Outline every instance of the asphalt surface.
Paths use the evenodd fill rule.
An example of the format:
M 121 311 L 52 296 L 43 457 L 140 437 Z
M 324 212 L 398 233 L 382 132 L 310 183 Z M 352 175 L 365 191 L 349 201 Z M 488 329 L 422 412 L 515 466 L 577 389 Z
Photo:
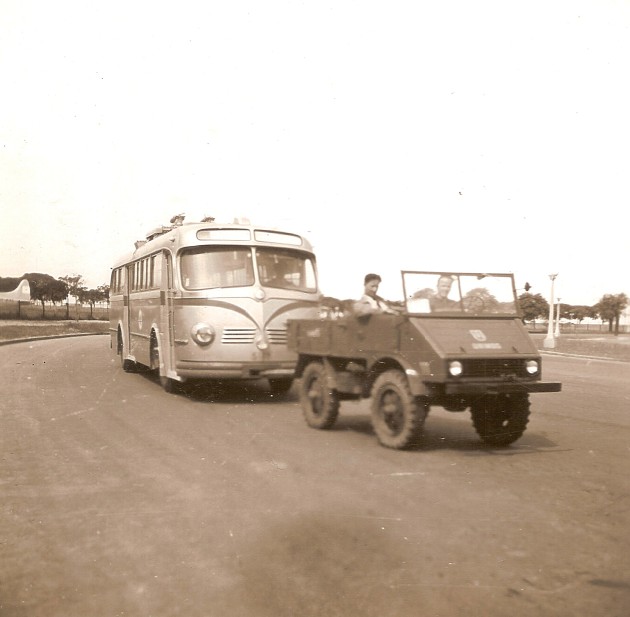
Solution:
M 215 616 L 514 616 L 598 615 L 625 617 L 630 613 L 628 456 L 629 438 L 630 364 L 545 355 L 545 379 L 564 383 L 562 393 L 533 395 L 530 428 L 520 440 L 505 450 L 484 447 L 474 432 L 468 414 L 432 409 L 421 449 L 405 453 L 380 447 L 371 429 L 367 402 L 342 404 L 340 418 L 332 431 L 310 430 L 303 421 L 294 390 L 283 400 L 275 399 L 262 382 L 242 388 L 218 384 L 169 396 L 147 375 L 123 373 L 104 336 L 25 342 L 0 348 L 0 373 L 2 377 L 0 503 L 0 617 Z

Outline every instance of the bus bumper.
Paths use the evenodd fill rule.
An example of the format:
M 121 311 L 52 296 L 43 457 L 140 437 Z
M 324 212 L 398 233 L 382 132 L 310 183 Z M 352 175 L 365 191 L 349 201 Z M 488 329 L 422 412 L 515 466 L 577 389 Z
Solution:
M 256 363 L 244 363 L 180 361 L 176 363 L 176 371 L 179 376 L 190 379 L 219 378 L 245 379 L 268 378 L 293 378 L 295 369 L 295 362 L 266 364 Z

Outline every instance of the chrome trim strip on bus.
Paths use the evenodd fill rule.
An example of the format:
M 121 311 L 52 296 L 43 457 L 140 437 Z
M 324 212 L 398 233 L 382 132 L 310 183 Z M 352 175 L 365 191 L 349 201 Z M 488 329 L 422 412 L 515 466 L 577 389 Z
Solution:
M 295 309 L 300 308 L 313 308 L 317 306 L 318 302 L 316 301 L 311 301 L 301 300 L 284 305 L 274 312 L 268 316 L 265 325 L 275 318 L 282 314 Z
M 138 332 L 130 332 L 130 336 L 137 337 L 137 338 L 150 339 L 150 335 Z
M 246 310 L 234 305 L 233 303 L 219 300 L 204 298 L 175 298 L 172 303 L 176 306 L 203 306 L 229 309 L 249 319 L 258 329 L 259 324 Z M 263 329 L 266 329 L 267 324 L 273 319 L 287 312 L 300 308 L 313 308 L 317 306 L 318 300 L 297 300 L 284 305 L 267 317 L 266 321 L 263 325 Z
M 177 306 L 214 306 L 238 310 L 240 308 L 235 306 L 233 302 L 228 302 L 211 298 L 173 298 L 173 304 Z M 318 300 L 314 299 L 315 300 L 296 300 L 285 306 L 292 308 L 303 306 L 304 307 L 310 307 L 318 304 Z
M 204 298 L 173 298 L 173 305 L 178 307 L 185 306 L 211 306 L 231 310 L 245 317 L 257 325 L 255 320 L 246 310 L 234 305 L 233 303 L 223 301 Z

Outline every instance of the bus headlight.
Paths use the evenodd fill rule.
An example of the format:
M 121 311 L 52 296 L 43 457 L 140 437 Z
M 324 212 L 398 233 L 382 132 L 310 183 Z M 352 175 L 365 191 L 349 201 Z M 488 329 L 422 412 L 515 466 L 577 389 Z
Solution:
M 460 376 L 462 374 L 463 370 L 463 366 L 461 362 L 459 361 L 451 361 L 448 366 L 448 370 L 451 376 L 456 377 Z
M 208 345 L 214 341 L 215 335 L 215 331 L 212 326 L 202 322 L 203 323 L 199 323 L 192 327 L 191 332 L 191 336 L 194 341 L 199 345 L 204 346 Z
M 538 361 L 534 360 L 528 360 L 526 363 L 526 370 L 528 374 L 533 375 L 537 374 L 539 370 L 539 366 Z

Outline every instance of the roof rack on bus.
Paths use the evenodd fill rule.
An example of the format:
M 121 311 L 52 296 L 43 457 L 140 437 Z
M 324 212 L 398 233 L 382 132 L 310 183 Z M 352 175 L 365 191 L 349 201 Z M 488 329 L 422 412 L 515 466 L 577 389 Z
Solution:
M 150 241 L 178 227 L 183 225 L 185 217 L 185 213 L 181 213 L 173 216 L 170 220 L 171 225 L 161 225 L 149 231 L 146 235 L 146 239 L 135 241 L 135 247 L 136 249 Z M 243 225 L 250 225 L 251 223 L 249 219 L 245 217 L 235 217 L 232 224 Z M 212 223 L 216 221 L 215 217 L 207 215 L 204 215 L 200 222 L 205 223 Z
M 149 231 L 146 235 L 146 241 L 136 241 L 136 248 L 149 241 L 174 229 L 174 228 L 182 225 L 185 218 L 185 213 L 181 213 L 173 216 L 170 220 L 171 225 L 161 225 Z
M 155 228 L 147 233 L 146 238 L 146 242 L 150 241 L 159 236 L 172 230 L 175 227 L 169 226 L 160 226 Z

